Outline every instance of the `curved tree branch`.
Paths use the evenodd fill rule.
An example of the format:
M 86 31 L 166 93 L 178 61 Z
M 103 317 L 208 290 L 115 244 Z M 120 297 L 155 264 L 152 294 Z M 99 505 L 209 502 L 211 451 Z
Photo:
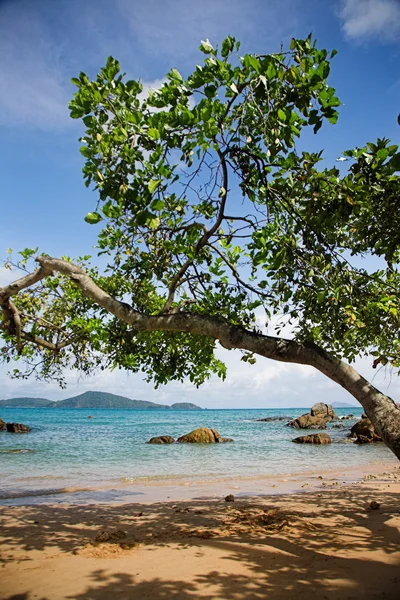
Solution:
M 400 458 L 400 439 L 398 433 L 398 426 L 400 419 L 400 410 L 390 398 L 380 392 L 351 366 L 331 355 L 313 343 L 308 344 L 282 338 L 274 337 L 257 332 L 249 331 L 240 326 L 231 324 L 225 320 L 208 315 L 189 313 L 147 315 L 133 309 L 130 305 L 115 298 L 99 287 L 85 272 L 82 268 L 62 259 L 41 256 L 36 259 L 41 266 L 42 278 L 55 271 L 69 277 L 79 288 L 83 295 L 121 321 L 130 325 L 134 331 L 160 331 L 183 332 L 194 335 L 205 336 L 217 340 L 227 349 L 242 349 L 276 361 L 312 366 L 343 387 L 359 401 L 373 422 L 376 429 L 393 452 Z M 6 289 L 14 293 L 30 286 L 32 279 L 28 276 L 19 281 L 12 287 L 0 288 L 0 297 Z M 35 282 L 39 280 L 36 271 Z

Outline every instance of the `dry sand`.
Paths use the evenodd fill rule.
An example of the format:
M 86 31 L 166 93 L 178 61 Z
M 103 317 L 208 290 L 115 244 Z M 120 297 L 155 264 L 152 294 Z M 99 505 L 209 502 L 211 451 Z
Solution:
M 120 600 L 125 599 L 178 600 L 259 600 L 264 599 L 311 600 L 400 600 L 400 467 L 396 466 L 389 472 L 369 475 L 353 484 L 322 478 L 320 490 L 275 496 L 236 497 L 234 502 L 225 502 L 224 498 L 116 505 L 43 505 L 0 508 L 0 598 L 10 600 Z M 379 502 L 379 509 L 370 509 L 371 501 Z

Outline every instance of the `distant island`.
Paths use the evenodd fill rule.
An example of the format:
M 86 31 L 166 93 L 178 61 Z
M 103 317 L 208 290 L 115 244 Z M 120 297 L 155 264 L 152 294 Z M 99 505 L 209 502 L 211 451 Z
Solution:
M 155 403 L 147 401 L 133 399 L 109 393 L 98 391 L 89 391 L 77 396 L 58 401 L 53 401 L 42 398 L 37 398 L 23 397 L 0 400 L 0 408 L 78 408 L 93 409 L 97 408 L 110 409 L 142 409 L 147 410 L 151 409 L 180 410 L 202 410 L 201 407 L 189 402 L 181 402 L 175 403 L 170 406 Z
M 351 404 L 343 402 L 332 402 L 332 406 L 335 408 L 359 408 L 361 407 L 354 404 Z

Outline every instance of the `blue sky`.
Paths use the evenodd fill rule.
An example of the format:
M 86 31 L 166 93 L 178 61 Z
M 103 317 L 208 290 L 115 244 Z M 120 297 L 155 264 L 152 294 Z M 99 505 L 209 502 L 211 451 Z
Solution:
M 203 58 L 197 48 L 202 38 L 218 44 L 228 33 L 241 40 L 243 52 L 267 52 L 279 50 L 281 43 L 288 45 L 292 36 L 305 38 L 311 30 L 321 47 L 339 50 L 332 64 L 331 84 L 335 86 L 343 103 L 337 126 L 324 126 L 317 136 L 306 136 L 306 146 L 316 150 L 324 148 L 327 161 L 332 162 L 344 149 L 386 136 L 398 143 L 400 130 L 396 122 L 400 109 L 400 0 L 204 0 L 200 2 L 192 0 L 34 0 L 0 0 L 0 126 L 2 143 L 0 149 L 1 202 L 0 235 L 0 259 L 8 248 L 38 247 L 48 254 L 74 256 L 91 253 L 96 240 L 96 229 L 84 223 L 84 215 L 95 207 L 95 195 L 84 187 L 81 174 L 82 160 L 79 149 L 80 124 L 69 119 L 67 105 L 75 89 L 69 79 L 83 70 L 93 77 L 110 54 L 119 59 L 130 78 L 140 78 L 148 86 L 156 86 L 170 67 L 176 67 L 185 75 Z M 347 400 L 345 392 L 308 368 L 274 363 L 260 359 L 254 368 L 240 362 L 240 356 L 221 352 L 228 364 L 228 381 L 223 385 L 214 381 L 196 391 L 188 384 L 172 384 L 156 392 L 138 376 L 108 373 L 84 381 L 71 372 L 67 391 L 30 381 L 23 383 L 8 380 L 5 369 L 0 370 L 0 396 L 37 395 L 56 399 L 91 389 L 102 389 L 134 397 L 168 403 L 186 399 L 208 407 L 248 406 L 307 405 L 322 398 Z M 374 382 L 394 397 L 400 388 L 394 380 L 388 390 L 389 376 L 380 372 Z M 358 364 L 366 375 L 372 375 L 366 362 Z M 0 267 L 0 285 L 10 276 Z

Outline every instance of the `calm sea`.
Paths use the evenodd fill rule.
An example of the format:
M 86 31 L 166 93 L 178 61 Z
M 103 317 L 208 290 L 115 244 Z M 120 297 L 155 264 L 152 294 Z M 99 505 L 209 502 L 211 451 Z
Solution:
M 58 500 L 62 502 L 62 488 L 84 488 L 109 489 L 122 485 L 132 490 L 144 483 L 169 482 L 181 485 L 193 482 L 305 472 L 310 470 L 359 467 L 374 461 L 391 460 L 392 454 L 383 444 L 359 446 L 345 441 L 352 421 L 344 421 L 346 429 L 337 429 L 327 426 L 333 441 L 332 445 L 316 447 L 290 443 L 294 436 L 302 434 L 289 428 L 282 421 L 256 422 L 258 418 L 288 415 L 294 417 L 304 413 L 310 409 L 208 410 L 199 411 L 74 409 L 37 409 L 2 409 L 0 417 L 7 421 L 22 422 L 32 427 L 32 433 L 21 435 L 0 432 L 0 504 L 17 504 L 37 501 L 50 494 L 61 493 Z M 155 435 L 171 435 L 175 438 L 200 426 L 215 428 L 222 436 L 234 438 L 234 443 L 209 445 L 149 445 L 144 442 Z M 354 414 L 361 417 L 361 408 L 337 409 L 338 415 Z M 95 493 L 86 492 L 85 501 L 95 498 Z M 24 452 L 8 452 L 17 449 Z

